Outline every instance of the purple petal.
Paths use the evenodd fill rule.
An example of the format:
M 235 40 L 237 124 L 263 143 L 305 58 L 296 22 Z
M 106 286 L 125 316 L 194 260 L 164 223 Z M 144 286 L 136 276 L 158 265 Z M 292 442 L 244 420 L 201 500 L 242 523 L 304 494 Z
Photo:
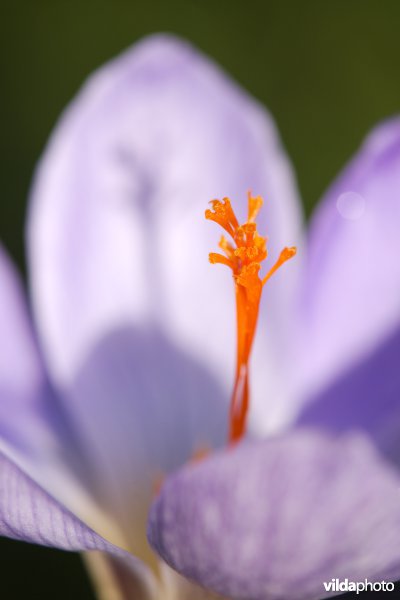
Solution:
M 97 497 L 117 514 L 136 552 L 144 556 L 146 511 L 159 478 L 188 459 L 200 446 L 215 446 L 225 439 L 227 380 L 230 388 L 235 347 L 234 336 L 233 284 L 230 275 L 208 265 L 208 252 L 216 247 L 221 232 L 203 217 L 209 199 L 229 194 L 245 202 L 248 187 L 267 196 L 266 223 L 277 248 L 270 249 L 273 257 L 280 245 L 297 242 L 299 217 L 292 175 L 269 117 L 209 61 L 184 43 L 162 35 L 146 40 L 97 72 L 65 113 L 53 136 L 39 168 L 33 192 L 29 229 L 30 261 L 35 310 L 48 366 L 58 389 L 65 393 L 67 411 L 91 457 Z M 270 294 L 269 309 L 279 299 L 280 308 L 290 299 L 290 275 L 284 283 L 277 278 L 274 293 Z M 268 381 L 264 363 L 253 370 Z M 279 319 L 270 317 L 279 330 Z
M 54 134 L 37 172 L 29 223 L 30 266 L 35 309 L 45 351 L 53 377 L 61 385 L 68 387 L 97 344 L 123 327 L 137 328 L 138 324 L 147 323 L 167 337 L 170 344 L 194 357 L 230 391 L 233 373 L 235 338 L 232 280 L 230 274 L 208 264 L 208 252 L 216 248 L 220 233 L 215 225 L 204 220 L 204 211 L 209 199 L 229 195 L 244 205 L 248 188 L 265 196 L 267 203 L 262 229 L 269 232 L 272 243 L 270 254 L 273 260 L 283 245 L 299 242 L 299 210 L 293 177 L 270 117 L 210 62 L 186 44 L 167 36 L 155 36 L 138 45 L 97 72 L 65 113 Z M 294 270 L 288 269 L 284 277 L 278 275 L 263 307 L 269 315 L 269 334 L 258 339 L 261 350 L 254 356 L 265 356 L 269 342 L 279 352 L 287 319 L 280 319 L 292 296 Z M 268 369 L 263 360 L 258 369 L 254 364 L 256 397 L 276 380 L 277 368 L 270 360 Z
M 366 357 L 351 368 L 310 401 L 298 418 L 298 424 L 316 426 L 337 434 L 352 430 L 367 432 L 383 452 L 396 463 L 400 463 L 400 374 L 399 369 L 400 347 L 400 326 L 388 339 Z
M 39 544 L 70 550 L 97 550 L 113 554 L 113 560 L 125 565 L 125 572 L 140 583 L 143 594 L 140 598 L 151 598 L 144 594 L 145 590 L 150 589 L 152 577 L 139 561 L 105 540 L 65 508 L 66 505 L 112 538 L 117 539 L 115 529 L 110 521 L 93 501 L 88 492 L 91 474 L 84 470 L 85 457 L 63 412 L 46 379 L 29 318 L 23 287 L 11 262 L 0 246 L 0 359 L 0 535 Z
M 398 543 L 400 532 L 400 481 L 396 472 L 385 463 L 363 436 L 344 436 L 338 441 L 306 429 L 258 443 L 245 443 L 230 451 L 218 454 L 195 466 L 188 466 L 167 480 L 150 513 L 149 538 L 155 550 L 178 572 L 234 600 L 275 600 L 286 598 L 293 600 L 309 600 L 326 596 L 323 584 L 334 578 L 355 580 L 390 580 L 400 576 L 400 548 Z
M 400 265 L 398 258 L 400 250 L 400 117 L 385 123 L 372 132 L 356 156 L 326 195 L 311 224 L 309 251 L 301 308 L 302 327 L 298 337 L 299 343 L 298 359 L 295 363 L 299 376 L 298 388 L 303 390 L 303 396 L 311 397 L 319 390 L 326 388 L 335 380 L 375 352 L 379 353 L 379 346 L 386 343 L 399 327 Z M 352 410 L 363 410 L 364 405 L 371 397 L 362 393 L 352 399 Z M 393 385 L 395 389 L 398 385 L 396 376 Z M 380 377 L 379 384 L 385 385 Z
M 60 500 L 83 519 L 99 527 L 105 531 L 110 529 L 102 513 L 90 497 L 86 485 L 89 475 L 84 469 L 84 456 L 63 412 L 48 383 L 36 344 L 30 321 L 23 288 L 14 267 L 2 248 L 0 246 L 0 338 L 2 342 L 0 346 L 0 452 L 26 472 L 37 483 Z
M 3 455 L 0 454 L 0 535 L 28 542 L 72 551 L 91 550 L 98 550 L 112 553 L 118 556 L 126 558 L 129 556 L 126 552 L 110 544 L 65 509 Z M 137 560 L 131 557 L 129 558 L 134 564 Z

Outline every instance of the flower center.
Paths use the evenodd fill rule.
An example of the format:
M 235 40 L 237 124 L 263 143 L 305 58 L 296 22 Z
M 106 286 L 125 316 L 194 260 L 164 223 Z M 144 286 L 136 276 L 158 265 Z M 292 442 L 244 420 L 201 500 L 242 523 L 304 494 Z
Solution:
M 281 252 L 279 258 L 261 280 L 259 273 L 262 263 L 267 257 L 267 239 L 258 234 L 255 221 L 258 213 L 263 204 L 262 197 L 253 197 L 249 191 L 248 198 L 248 217 L 246 222 L 240 225 L 232 208 L 229 198 L 225 198 L 221 201 L 213 199 L 210 203 L 212 208 L 205 211 L 205 218 L 216 222 L 229 234 L 231 241 L 222 236 L 219 245 L 224 254 L 218 253 L 209 253 L 209 259 L 212 264 L 222 264 L 231 268 L 235 285 L 237 334 L 236 374 L 230 407 L 229 428 L 229 443 L 235 443 L 241 439 L 245 433 L 249 406 L 249 361 L 257 324 L 260 303 L 263 286 L 278 269 L 284 263 L 296 254 L 296 247 L 285 247 Z

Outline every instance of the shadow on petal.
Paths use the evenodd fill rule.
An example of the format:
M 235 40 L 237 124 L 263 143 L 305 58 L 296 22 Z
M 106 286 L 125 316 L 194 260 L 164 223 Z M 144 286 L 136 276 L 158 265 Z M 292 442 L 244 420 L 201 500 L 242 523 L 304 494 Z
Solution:
M 126 545 L 132 552 L 148 561 L 152 561 L 145 534 L 148 507 L 165 475 L 188 461 L 197 450 L 219 447 L 226 440 L 227 410 L 227 398 L 207 369 L 171 343 L 160 330 L 150 327 L 136 328 L 128 326 L 112 332 L 97 344 L 80 369 L 65 399 L 69 418 L 78 432 L 81 447 L 90 465 L 91 479 L 94 483 L 93 493 L 100 501 L 103 507 L 116 517 L 126 538 Z
M 398 464 L 400 463 L 400 373 L 399 365 L 400 349 L 400 327 L 372 353 L 329 386 L 326 390 L 321 393 L 305 408 L 298 421 L 298 425 L 314 425 L 335 433 L 341 433 L 352 430 L 358 430 L 366 432 L 372 436 L 375 442 L 386 456 Z

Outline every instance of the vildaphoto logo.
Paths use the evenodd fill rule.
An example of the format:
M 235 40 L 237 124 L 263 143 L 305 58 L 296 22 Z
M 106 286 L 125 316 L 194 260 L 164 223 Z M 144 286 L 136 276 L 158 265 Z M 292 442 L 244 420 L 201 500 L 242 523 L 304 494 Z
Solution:
M 340 580 L 336 578 L 331 580 L 328 582 L 323 582 L 326 592 L 343 592 L 352 591 L 358 593 L 366 591 L 377 591 L 392 592 L 395 588 L 395 583 L 383 581 L 377 582 L 371 582 L 366 579 L 362 582 L 349 581 L 348 579 Z

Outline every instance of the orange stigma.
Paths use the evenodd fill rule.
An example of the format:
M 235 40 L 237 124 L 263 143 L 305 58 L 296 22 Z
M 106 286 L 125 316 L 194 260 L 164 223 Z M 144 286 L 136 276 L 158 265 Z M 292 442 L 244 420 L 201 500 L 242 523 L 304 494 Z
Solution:
M 236 373 L 230 408 L 229 431 L 229 442 L 234 443 L 240 440 L 245 434 L 249 404 L 249 361 L 257 324 L 260 303 L 263 286 L 278 269 L 283 264 L 296 254 L 296 247 L 284 248 L 276 262 L 261 280 L 259 273 L 262 263 L 267 257 L 267 239 L 258 234 L 255 221 L 258 213 L 264 203 L 260 196 L 254 197 L 248 192 L 248 215 L 247 220 L 244 224 L 240 225 L 232 208 L 229 198 L 211 201 L 212 208 L 205 211 L 205 218 L 217 222 L 231 237 L 231 242 L 222 235 L 219 245 L 224 254 L 216 253 L 209 253 L 209 259 L 212 264 L 223 264 L 231 268 L 235 284 L 237 335 Z

